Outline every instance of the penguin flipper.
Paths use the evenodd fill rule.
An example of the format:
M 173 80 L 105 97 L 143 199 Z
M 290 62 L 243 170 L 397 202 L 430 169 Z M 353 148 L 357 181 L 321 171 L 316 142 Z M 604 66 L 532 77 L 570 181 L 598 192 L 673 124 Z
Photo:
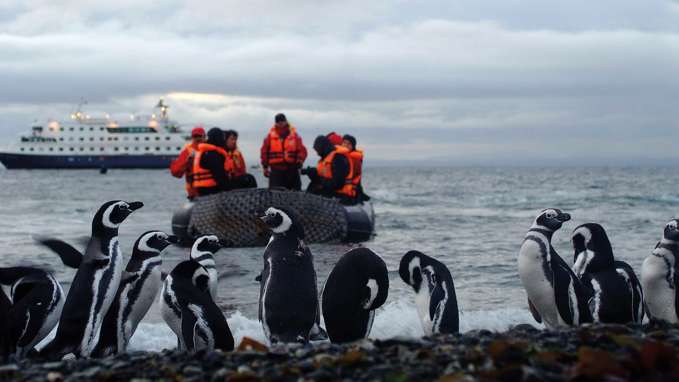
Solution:
M 199 336 L 197 332 L 198 328 L 197 318 L 193 312 L 187 307 L 182 307 L 181 324 L 181 332 L 183 340 L 184 345 L 187 351 L 196 351 L 196 341 Z
M 674 283 L 675 289 L 674 287 L 675 295 L 675 313 L 679 318 L 679 293 L 677 292 L 677 288 L 679 288 L 679 275 L 677 275 L 677 270 L 675 267 L 674 276 Z
M 628 264 L 622 261 L 615 261 L 616 270 L 620 273 L 621 269 L 627 275 L 627 279 L 633 299 L 633 315 L 635 323 L 642 323 L 645 314 L 643 288 L 632 267 Z
M 65 265 L 75 269 L 79 268 L 83 258 L 83 254 L 79 251 L 69 244 L 59 239 L 48 237 L 37 236 L 33 239 L 38 243 L 48 248 L 57 254 Z
M 542 319 L 540 314 L 536 308 L 530 300 L 531 299 L 527 299 L 530 311 L 533 317 L 538 323 L 542 323 Z
M 587 322 L 593 322 L 591 313 L 589 309 L 588 302 L 591 294 L 586 291 L 583 285 L 567 264 L 554 252 L 550 261 L 553 275 L 553 286 L 557 308 L 560 316 L 565 323 L 569 325 L 578 325 Z M 577 322 L 574 320 L 577 316 Z

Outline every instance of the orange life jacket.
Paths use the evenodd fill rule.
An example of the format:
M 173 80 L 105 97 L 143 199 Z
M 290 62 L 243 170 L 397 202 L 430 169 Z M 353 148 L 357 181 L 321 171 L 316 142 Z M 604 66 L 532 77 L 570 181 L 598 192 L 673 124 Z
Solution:
M 282 141 L 274 126 L 270 129 L 269 136 L 268 165 L 286 164 L 300 164 L 298 141 L 298 137 L 296 133 L 296 129 L 291 125 L 289 127 L 290 131 L 286 138 Z
M 362 164 L 364 155 L 362 150 L 354 150 L 349 153 L 350 160 L 353 162 L 353 174 L 352 183 L 357 186 L 361 183 L 362 168 Z
M 246 166 L 241 152 L 237 149 L 230 152 L 226 150 L 226 155 L 225 168 L 227 172 L 232 177 L 238 177 L 244 175 L 246 172 Z
M 189 155 L 188 156 L 186 169 L 185 174 L 185 187 L 188 197 L 191 198 L 197 196 L 197 192 L 192 185 L 193 181 L 193 162 L 196 152 L 194 148 L 192 142 L 185 145 L 184 149 L 188 151 Z
M 342 146 L 335 146 L 335 150 L 317 163 L 317 175 L 326 179 L 333 179 L 332 166 L 332 161 L 337 154 L 345 156 L 347 158 L 349 165 L 349 172 L 346 176 L 344 186 L 335 192 L 338 194 L 345 195 L 354 199 L 357 195 L 356 186 L 353 182 L 354 174 L 354 166 L 353 161 L 350 157 L 349 150 Z
M 192 173 L 192 185 L 194 189 L 203 188 L 216 187 L 217 184 L 210 170 L 201 167 L 200 162 L 204 153 L 211 151 L 215 151 L 227 157 L 227 153 L 223 148 L 215 146 L 211 144 L 201 143 L 198 147 L 198 149 L 193 160 Z M 225 171 L 226 169 L 226 160 L 225 162 Z

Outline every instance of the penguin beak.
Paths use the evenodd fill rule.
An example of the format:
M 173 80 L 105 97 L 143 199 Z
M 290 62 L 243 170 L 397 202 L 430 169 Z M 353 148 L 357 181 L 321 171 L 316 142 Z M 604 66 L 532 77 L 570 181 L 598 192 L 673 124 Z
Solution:
M 561 222 L 565 222 L 570 220 L 571 218 L 570 214 L 566 213 L 562 213 L 557 216 L 557 220 L 558 220 Z
M 258 218 L 261 221 L 268 227 L 271 225 L 272 221 L 273 218 L 269 216 L 265 215 Z
M 139 201 L 135 201 L 135 202 L 128 203 L 128 209 L 132 211 L 134 211 L 143 207 L 144 205 L 143 203 Z
M 167 241 L 171 244 L 178 244 L 179 242 L 179 238 L 177 236 L 173 235 L 169 235 L 167 238 Z

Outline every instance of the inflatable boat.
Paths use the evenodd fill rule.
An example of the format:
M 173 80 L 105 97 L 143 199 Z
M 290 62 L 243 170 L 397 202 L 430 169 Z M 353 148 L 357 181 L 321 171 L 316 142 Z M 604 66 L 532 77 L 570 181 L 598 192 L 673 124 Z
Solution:
M 369 240 L 374 234 L 375 213 L 370 202 L 353 205 L 342 205 L 335 199 L 301 192 L 263 189 L 242 189 L 204 196 L 187 203 L 174 212 L 172 220 L 172 231 L 185 243 L 191 243 L 196 237 L 206 234 L 215 234 L 228 246 L 236 247 L 259 246 L 266 245 L 271 233 L 261 223 L 258 218 L 271 206 L 291 209 L 299 216 L 305 231 L 306 241 L 310 243 L 360 242 Z

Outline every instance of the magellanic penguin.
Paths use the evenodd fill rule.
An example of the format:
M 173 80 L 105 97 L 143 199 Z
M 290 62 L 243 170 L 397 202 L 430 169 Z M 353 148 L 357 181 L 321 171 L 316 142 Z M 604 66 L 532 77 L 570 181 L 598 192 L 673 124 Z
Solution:
M 388 270 L 382 258 L 368 248 L 355 248 L 344 254 L 333 268 L 328 277 L 322 292 L 322 311 L 328 336 L 333 343 L 350 342 L 366 338 L 370 333 L 376 309 L 383 305 L 387 298 L 389 286 Z
M 207 270 L 210 278 L 209 287 L 213 300 L 217 301 L 218 285 L 218 280 L 219 276 L 217 270 L 214 256 L 222 247 L 218 237 L 213 235 L 205 235 L 207 236 L 202 236 L 195 240 L 190 253 L 190 259 L 198 262 Z
M 103 357 L 126 352 L 129 341 L 137 327 L 148 311 L 162 286 L 161 271 L 161 252 L 170 245 L 178 242 L 177 238 L 160 231 L 148 231 L 141 235 L 134 244 L 133 252 L 124 272 L 114 300 L 103 321 L 99 341 L 92 355 L 96 357 Z
M 231 351 L 234 347 L 234 339 L 223 314 L 212 298 L 209 292 L 209 274 L 197 261 L 190 260 L 179 263 L 167 277 L 164 285 L 165 293 L 172 296 L 174 303 L 168 309 L 176 309 L 179 313 L 180 323 L 168 323 L 177 336 L 184 350 L 191 352 L 202 350 L 210 351 L 216 349 L 224 351 Z
M 60 357 L 69 354 L 82 357 L 89 357 L 97 343 L 102 322 L 117 292 L 123 270 L 123 261 L 118 241 L 118 227 L 131 213 L 143 206 L 142 202 L 109 201 L 101 206 L 92 221 L 92 233 L 80 265 L 69 290 L 59 322 L 56 336 L 46 347 L 41 350 L 41 354 Z
M 447 267 L 441 262 L 418 251 L 409 251 L 402 257 L 399 267 L 399 274 L 402 280 L 413 288 L 416 294 L 415 301 L 425 335 L 440 333 L 457 333 L 459 329 L 459 313 L 453 279 Z
M 645 304 L 650 319 L 662 320 L 672 323 L 679 323 L 679 294 L 677 290 L 679 286 L 679 219 L 673 219 L 665 225 L 662 239 L 656 246 L 651 255 L 645 259 L 642 265 L 641 280 L 645 295 Z
M 304 230 L 296 214 L 287 209 L 270 207 L 261 219 L 272 231 L 272 236 L 263 254 L 264 268 L 261 274 L 259 306 L 259 319 L 262 323 L 265 334 L 271 343 L 284 342 L 308 342 L 311 331 L 317 321 L 319 310 L 317 286 L 312 254 L 304 241 Z
M 583 283 L 593 294 L 589 302 L 589 306 L 594 322 L 611 323 L 641 323 L 644 315 L 642 287 L 631 266 L 624 262 L 615 260 L 610 242 L 604 229 L 601 225 L 594 223 L 588 223 L 576 227 L 571 235 L 571 239 L 574 249 L 574 263 L 573 270 Z
M 570 219 L 570 215 L 559 210 L 550 208 L 542 211 L 537 217 L 525 237 L 518 256 L 518 268 L 521 281 L 527 293 L 529 305 L 536 321 L 540 322 L 544 321 L 547 328 L 554 328 L 577 325 L 593 321 L 588 305 L 591 295 L 571 269 L 557 253 L 551 244 L 552 234 L 561 228 L 562 224 Z
M 30 267 L 13 267 L 9 268 L 0 268 L 0 285 L 3 290 L 2 292 L 10 304 L 2 314 L 7 316 L 7 324 L 0 329 L 7 342 L 6 344 L 17 359 L 21 359 L 52 331 L 57 324 L 65 302 L 65 298 L 62 288 L 53 275 L 44 270 Z

